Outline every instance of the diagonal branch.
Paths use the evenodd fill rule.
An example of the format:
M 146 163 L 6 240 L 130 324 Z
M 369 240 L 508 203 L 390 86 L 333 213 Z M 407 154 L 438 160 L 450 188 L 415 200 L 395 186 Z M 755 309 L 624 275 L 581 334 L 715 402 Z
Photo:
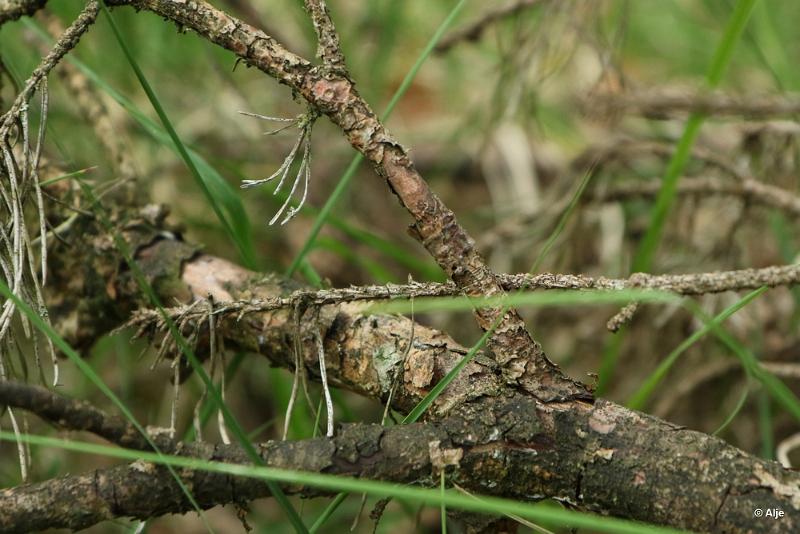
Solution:
M 435 49 L 436 53 L 443 53 L 447 52 L 452 48 L 462 42 L 470 42 L 477 41 L 487 29 L 497 22 L 517 14 L 526 9 L 533 7 L 543 2 L 541 0 L 514 0 L 506 5 L 491 9 L 484 14 L 478 19 L 467 25 L 454 31 L 442 39 Z
M 500 294 L 503 290 L 493 273 L 479 254 L 473 240 L 459 224 L 454 213 L 432 192 L 413 164 L 405 148 L 393 139 L 366 102 L 361 98 L 348 76 L 324 66 L 315 67 L 305 60 L 289 52 L 264 33 L 234 18 L 204 2 L 195 0 L 116 0 L 111 4 L 131 6 L 151 11 L 199 34 L 206 39 L 234 52 L 247 64 L 258 68 L 289 87 L 341 128 L 351 145 L 370 161 L 415 220 L 413 233 L 453 281 L 469 296 L 488 296 Z M 591 395 L 584 385 L 569 379 L 547 358 L 539 345 L 533 341 L 517 310 L 477 309 L 475 315 L 480 327 L 487 331 L 497 324 L 489 346 L 508 382 L 518 385 L 540 398 L 550 400 L 576 398 L 591 399 Z

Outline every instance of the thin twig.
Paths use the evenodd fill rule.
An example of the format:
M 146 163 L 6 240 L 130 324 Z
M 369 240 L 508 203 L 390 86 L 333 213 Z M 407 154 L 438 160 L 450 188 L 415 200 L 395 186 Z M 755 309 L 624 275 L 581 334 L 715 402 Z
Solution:
M 774 118 L 789 118 L 800 113 L 800 99 L 795 95 L 737 95 L 720 92 L 688 92 L 652 90 L 636 92 L 592 94 L 584 105 L 596 113 L 625 113 L 639 115 L 652 119 L 670 119 L 690 113 L 695 113 L 718 117 L 738 117 L 759 120 Z
M 499 21 L 506 18 L 517 14 L 526 9 L 540 4 L 543 0 L 516 0 L 506 5 L 495 8 L 483 14 L 480 18 L 469 24 L 452 32 L 441 40 L 435 49 L 435 53 L 444 53 L 448 51 L 453 47 L 463 41 L 468 42 L 477 41 L 490 26 Z

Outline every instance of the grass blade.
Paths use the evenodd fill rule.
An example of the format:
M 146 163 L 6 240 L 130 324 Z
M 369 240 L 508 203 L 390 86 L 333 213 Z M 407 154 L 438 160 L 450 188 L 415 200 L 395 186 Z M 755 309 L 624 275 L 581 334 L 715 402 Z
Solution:
M 631 272 L 649 272 L 653 258 L 662 236 L 665 222 L 676 196 L 680 178 L 684 168 L 690 157 L 691 149 L 704 121 L 704 115 L 692 114 L 689 118 L 675 151 L 668 164 L 647 230 L 634 256 Z M 723 36 L 716 49 L 706 75 L 706 86 L 710 89 L 717 88 L 729 63 L 736 45 L 753 10 L 757 0 L 738 0 L 733 12 L 728 19 Z M 613 378 L 623 341 L 627 328 L 623 327 L 608 341 L 604 349 L 599 372 L 597 394 L 603 394 Z
M 127 60 L 171 140 L 176 150 L 181 157 L 203 193 L 208 203 L 233 241 L 247 266 L 251 268 L 255 267 L 255 258 L 249 232 L 249 224 L 243 210 L 239 211 L 238 215 L 230 218 L 226 216 L 218 199 L 226 195 L 225 187 L 220 185 L 220 181 L 207 179 L 209 175 L 208 168 L 203 168 L 207 173 L 201 173 L 198 167 L 205 164 L 193 158 L 175 130 L 158 98 L 122 36 L 113 18 L 104 3 L 100 4 L 120 47 Z
M 161 303 L 158 297 L 139 266 L 136 262 L 127 243 L 113 226 L 105 210 L 90 187 L 82 181 L 78 179 L 84 193 L 91 201 L 95 212 L 118 248 L 130 270 L 140 290 L 148 299 L 153 306 L 157 308 L 172 337 L 196 374 L 200 377 L 216 406 L 222 413 L 226 424 L 247 453 L 255 465 L 263 465 L 263 460 L 232 413 L 224 402 L 219 391 L 204 369 L 202 364 Z M 288 518 L 297 532 L 303 534 L 307 531 L 299 515 L 277 484 L 268 482 L 267 484 L 273 496 L 286 513 Z
M 657 368 L 644 382 L 627 403 L 628 408 L 636 410 L 642 410 L 655 389 L 682 354 L 690 347 L 734 314 L 766 291 L 766 286 L 751 292 L 735 303 L 724 310 L 687 338 L 667 356 Z
M 365 493 L 384 498 L 394 498 L 422 503 L 428 505 L 441 505 L 476 512 L 497 515 L 512 514 L 534 521 L 554 525 L 588 529 L 595 532 L 606 532 L 616 534 L 677 534 L 685 531 L 561 508 L 542 504 L 523 503 L 495 497 L 480 497 L 480 499 L 450 491 L 442 493 L 439 489 L 432 489 L 311 472 L 305 472 L 256 466 L 217 462 L 183 456 L 163 455 L 117 448 L 86 442 L 80 442 L 26 434 L 22 434 L 19 439 L 32 445 L 57 448 L 133 461 L 140 460 L 157 464 L 259 479 L 271 482 L 314 487 L 324 490 Z M 10 441 L 14 439 L 14 433 L 0 431 L 0 440 Z
M 705 119 L 704 115 L 692 114 L 688 120 L 675 152 L 670 160 L 664 175 L 662 186 L 657 197 L 649 225 L 635 256 L 632 268 L 632 272 L 648 272 L 663 232 L 665 222 L 676 196 L 678 183 L 691 154 L 691 149 Z M 737 43 L 752 12 L 757 0 L 739 0 L 727 22 L 723 36 L 717 47 L 706 75 L 706 86 L 710 89 L 716 88 L 719 84 L 732 56 Z

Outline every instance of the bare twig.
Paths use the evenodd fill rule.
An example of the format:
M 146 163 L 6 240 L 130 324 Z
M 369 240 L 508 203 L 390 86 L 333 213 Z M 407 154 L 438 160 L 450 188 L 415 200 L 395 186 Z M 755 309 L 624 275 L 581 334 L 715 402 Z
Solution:
M 463 41 L 470 42 L 477 41 L 488 28 L 495 23 L 505 18 L 515 15 L 524 10 L 542 3 L 542 0 L 514 0 L 509 4 L 489 10 L 478 19 L 471 23 L 450 33 L 439 42 L 435 49 L 436 53 L 443 53 L 448 51 L 453 47 Z
M 697 113 L 719 117 L 739 117 L 750 119 L 788 118 L 800 112 L 800 98 L 794 95 L 736 95 L 719 92 L 687 92 L 650 90 L 639 92 L 592 94 L 584 105 L 594 112 L 637 114 L 652 119 L 668 119 L 689 113 Z
M 25 16 L 30 16 L 45 5 L 46 0 L 0 0 L 0 25 L 6 22 L 13 21 Z
M 325 0 L 304 0 L 305 7 L 309 14 L 313 24 L 317 37 L 318 43 L 317 56 L 322 59 L 325 65 L 336 68 L 344 68 L 345 60 L 340 47 L 339 38 L 327 7 Z

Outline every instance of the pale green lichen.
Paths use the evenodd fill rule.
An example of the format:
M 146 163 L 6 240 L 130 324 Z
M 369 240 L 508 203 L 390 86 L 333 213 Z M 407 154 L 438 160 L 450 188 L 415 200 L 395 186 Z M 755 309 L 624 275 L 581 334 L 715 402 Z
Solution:
M 402 363 L 403 355 L 394 344 L 384 344 L 377 348 L 373 355 L 373 366 L 376 371 L 382 394 L 388 394 L 391 388 L 399 367 Z

